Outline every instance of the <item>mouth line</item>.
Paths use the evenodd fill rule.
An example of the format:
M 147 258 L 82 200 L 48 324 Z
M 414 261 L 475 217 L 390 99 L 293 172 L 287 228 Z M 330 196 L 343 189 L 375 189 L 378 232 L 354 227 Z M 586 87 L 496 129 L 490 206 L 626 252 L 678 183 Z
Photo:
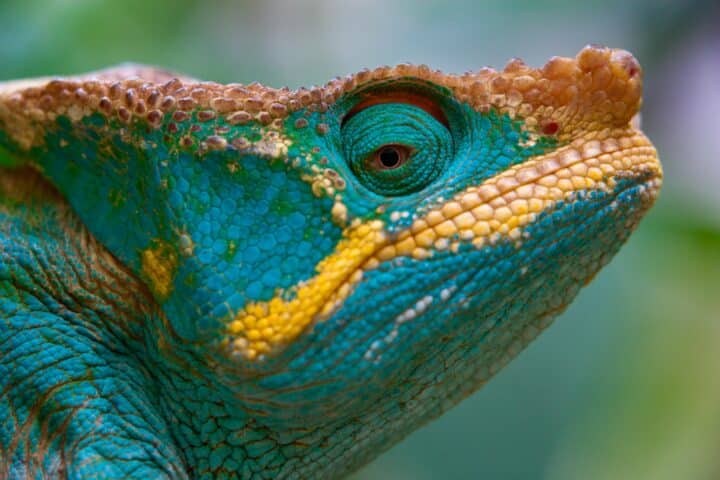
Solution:
M 468 277 L 460 288 L 453 288 L 446 297 L 441 298 L 442 304 L 446 305 L 455 304 L 447 317 L 452 318 L 474 298 L 473 290 L 468 288 L 477 276 L 483 272 L 487 265 L 478 265 L 470 271 Z M 658 175 L 651 170 L 638 170 L 638 174 L 625 176 L 620 174 L 615 177 L 619 180 L 625 179 L 630 181 L 619 185 L 612 189 L 613 198 L 604 200 L 605 207 L 615 200 L 614 199 L 631 190 L 641 188 L 658 189 Z M 541 313 L 538 318 L 548 316 L 555 317 L 565 310 L 567 304 L 553 307 Z M 434 286 L 447 285 L 450 280 L 457 278 L 457 272 L 453 272 L 440 279 Z M 498 318 L 498 320 L 481 333 L 481 338 L 477 341 L 482 341 L 499 322 L 506 319 Z M 407 334 L 412 337 L 423 322 L 415 322 L 414 330 Z M 465 295 L 465 298 L 458 302 L 452 302 L 460 295 Z M 589 220 L 585 219 L 579 225 L 586 225 Z M 581 190 L 570 196 L 582 194 Z M 488 314 L 488 310 L 481 310 L 484 314 Z M 593 272 L 590 277 L 594 276 L 597 272 Z M 514 339 L 523 334 L 518 334 Z M 480 327 L 481 322 L 476 326 Z
M 549 154 L 537 157 L 531 161 L 515 166 L 477 186 L 468 187 L 448 201 L 426 213 L 409 227 L 397 233 L 392 241 L 379 246 L 373 257 L 366 262 L 363 269 L 373 269 L 382 262 L 401 256 L 411 256 L 416 259 L 424 259 L 431 255 L 433 250 L 458 249 L 460 242 L 472 241 L 478 249 L 488 242 L 493 243 L 502 237 L 520 240 L 523 227 L 531 223 L 536 215 L 576 192 L 586 190 L 612 190 L 617 179 L 629 176 L 654 176 L 661 179 L 662 173 L 655 149 L 641 132 L 631 128 L 618 131 L 606 131 L 607 138 L 583 143 L 575 142 Z

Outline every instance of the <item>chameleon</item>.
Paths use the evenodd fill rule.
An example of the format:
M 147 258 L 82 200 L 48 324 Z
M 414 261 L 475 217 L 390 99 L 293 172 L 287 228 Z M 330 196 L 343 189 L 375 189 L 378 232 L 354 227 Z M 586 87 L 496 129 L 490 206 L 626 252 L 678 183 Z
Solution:
M 501 70 L 486 68 L 456 76 L 409 63 L 334 78 L 322 87 L 292 89 L 201 81 L 149 66 L 129 64 L 75 77 L 41 78 L 0 83 L 0 143 L 10 159 L 0 169 L 0 478 L 188 478 L 261 479 L 339 478 L 353 472 L 481 387 L 540 333 L 615 254 L 656 199 L 663 179 L 657 152 L 639 126 L 643 71 L 633 55 L 624 50 L 588 45 L 574 57 L 554 57 L 538 69 L 514 58 Z

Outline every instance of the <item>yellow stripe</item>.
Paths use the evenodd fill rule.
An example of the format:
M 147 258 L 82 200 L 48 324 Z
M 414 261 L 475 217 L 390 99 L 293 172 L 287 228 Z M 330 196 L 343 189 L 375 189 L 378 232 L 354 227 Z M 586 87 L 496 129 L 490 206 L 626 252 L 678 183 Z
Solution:
M 248 359 L 255 359 L 293 341 L 314 321 L 326 318 L 347 298 L 353 286 L 362 279 L 363 272 L 376 267 L 380 263 L 401 256 L 411 256 L 418 259 L 430 258 L 435 250 L 457 250 L 461 242 L 470 242 L 478 248 L 502 238 L 522 241 L 523 229 L 539 214 L 578 191 L 598 189 L 609 191 L 615 186 L 615 176 L 643 172 L 653 173 L 656 179 L 653 196 L 659 185 L 662 174 L 655 150 L 643 134 L 631 128 L 595 132 L 593 137 L 576 141 L 547 155 L 535 157 L 475 186 L 469 187 L 450 200 L 430 211 L 392 239 L 384 230 L 384 224 L 377 220 L 367 223 L 357 223 L 346 230 L 334 253 L 318 264 L 316 276 L 296 288 L 294 298 L 285 301 L 280 294 L 268 302 L 254 302 L 235 315 L 227 327 L 233 350 Z

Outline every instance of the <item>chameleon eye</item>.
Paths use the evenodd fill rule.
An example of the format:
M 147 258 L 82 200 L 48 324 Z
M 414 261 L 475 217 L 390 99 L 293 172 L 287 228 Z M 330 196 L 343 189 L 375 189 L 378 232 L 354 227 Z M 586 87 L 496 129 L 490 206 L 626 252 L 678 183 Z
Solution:
M 386 145 L 377 150 L 373 156 L 374 161 L 376 168 L 389 170 L 401 167 L 408 159 L 411 154 L 411 152 L 409 148 L 403 145 Z
M 342 138 L 344 155 L 351 169 L 358 178 L 369 190 L 384 196 L 398 196 L 410 194 L 421 190 L 434 181 L 446 168 L 453 156 L 453 143 L 451 134 L 441 118 L 436 114 L 420 105 L 404 103 L 375 103 L 351 114 L 342 125 Z

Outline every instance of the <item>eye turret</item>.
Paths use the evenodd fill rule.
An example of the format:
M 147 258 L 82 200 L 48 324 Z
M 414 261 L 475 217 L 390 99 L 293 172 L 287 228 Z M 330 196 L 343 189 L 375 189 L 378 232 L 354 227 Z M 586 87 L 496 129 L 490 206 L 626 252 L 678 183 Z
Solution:
M 378 103 L 353 113 L 342 125 L 343 154 L 351 169 L 365 187 L 378 194 L 386 196 L 401 196 L 420 191 L 434 181 L 447 167 L 454 155 L 453 138 L 446 125 L 430 112 L 418 105 L 403 103 Z

